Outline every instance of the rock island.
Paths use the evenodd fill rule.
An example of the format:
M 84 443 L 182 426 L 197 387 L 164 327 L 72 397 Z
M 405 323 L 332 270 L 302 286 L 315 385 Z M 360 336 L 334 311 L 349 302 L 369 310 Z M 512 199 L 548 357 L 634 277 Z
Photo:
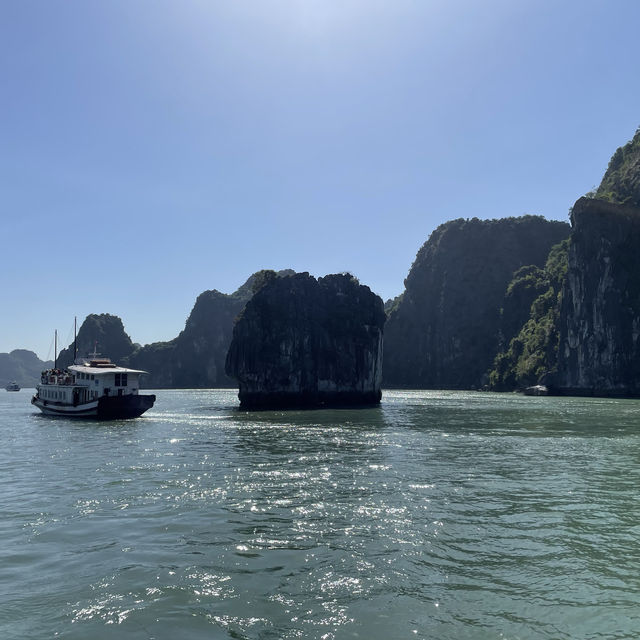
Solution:
M 267 408 L 374 405 L 381 401 L 383 327 L 385 322 L 383 301 L 366 286 L 362 285 L 351 275 L 330 275 L 317 279 L 307 273 L 279 277 L 272 272 L 249 301 L 234 326 L 232 341 L 226 358 L 226 373 L 238 380 L 240 404 L 244 408 Z

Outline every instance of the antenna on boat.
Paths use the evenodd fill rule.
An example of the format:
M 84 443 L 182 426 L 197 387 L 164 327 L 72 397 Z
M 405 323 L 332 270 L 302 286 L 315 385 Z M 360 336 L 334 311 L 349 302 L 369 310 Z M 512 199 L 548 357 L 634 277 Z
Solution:
M 54 333 L 54 369 L 57 369 L 57 330 L 55 330 Z
M 77 316 L 75 316 L 74 319 L 74 354 L 73 361 L 75 365 L 75 363 L 77 359 Z

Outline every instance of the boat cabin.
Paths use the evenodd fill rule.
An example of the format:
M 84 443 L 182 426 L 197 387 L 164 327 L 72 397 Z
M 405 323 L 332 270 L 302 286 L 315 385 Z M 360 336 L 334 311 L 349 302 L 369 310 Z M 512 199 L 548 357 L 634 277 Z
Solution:
M 105 358 L 92 360 L 69 366 L 65 372 L 56 369 L 43 372 L 41 382 L 38 388 L 38 394 L 42 400 L 80 405 L 100 398 L 104 396 L 120 396 L 137 395 L 139 390 L 139 377 L 146 372 L 118 366 Z

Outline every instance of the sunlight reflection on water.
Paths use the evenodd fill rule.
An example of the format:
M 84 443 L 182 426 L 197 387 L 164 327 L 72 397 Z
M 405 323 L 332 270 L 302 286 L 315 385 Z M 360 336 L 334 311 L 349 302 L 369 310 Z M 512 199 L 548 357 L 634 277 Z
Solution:
M 131 638 L 474 638 L 633 638 L 640 632 L 640 558 L 637 489 L 640 473 L 640 438 L 636 435 L 639 401 L 540 398 L 457 392 L 387 392 L 379 409 L 248 413 L 236 410 L 230 391 L 160 391 L 157 406 L 140 420 L 102 423 L 38 419 L 16 393 L 2 400 L 3 423 L 10 446 L 0 454 L 4 517 L 2 521 L 0 635 L 4 638 L 104 638 L 113 636 Z

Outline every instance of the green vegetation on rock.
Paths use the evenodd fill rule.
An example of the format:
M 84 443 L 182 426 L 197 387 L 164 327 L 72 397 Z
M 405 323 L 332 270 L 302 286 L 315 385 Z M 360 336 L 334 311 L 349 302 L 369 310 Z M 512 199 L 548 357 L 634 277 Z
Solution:
M 622 147 L 618 148 L 613 155 L 600 185 L 595 193 L 595 198 L 626 205 L 640 206 L 640 128 L 638 128 L 632 140 Z
M 544 268 L 540 269 L 534 266 L 527 266 L 517 270 L 507 290 L 502 311 L 503 345 L 494 362 L 494 366 L 489 375 L 489 385 L 492 390 L 503 391 L 527 387 L 544 381 L 544 377 L 555 372 L 557 367 L 559 324 L 559 312 L 563 286 L 566 274 L 569 240 L 565 240 L 552 248 Z

